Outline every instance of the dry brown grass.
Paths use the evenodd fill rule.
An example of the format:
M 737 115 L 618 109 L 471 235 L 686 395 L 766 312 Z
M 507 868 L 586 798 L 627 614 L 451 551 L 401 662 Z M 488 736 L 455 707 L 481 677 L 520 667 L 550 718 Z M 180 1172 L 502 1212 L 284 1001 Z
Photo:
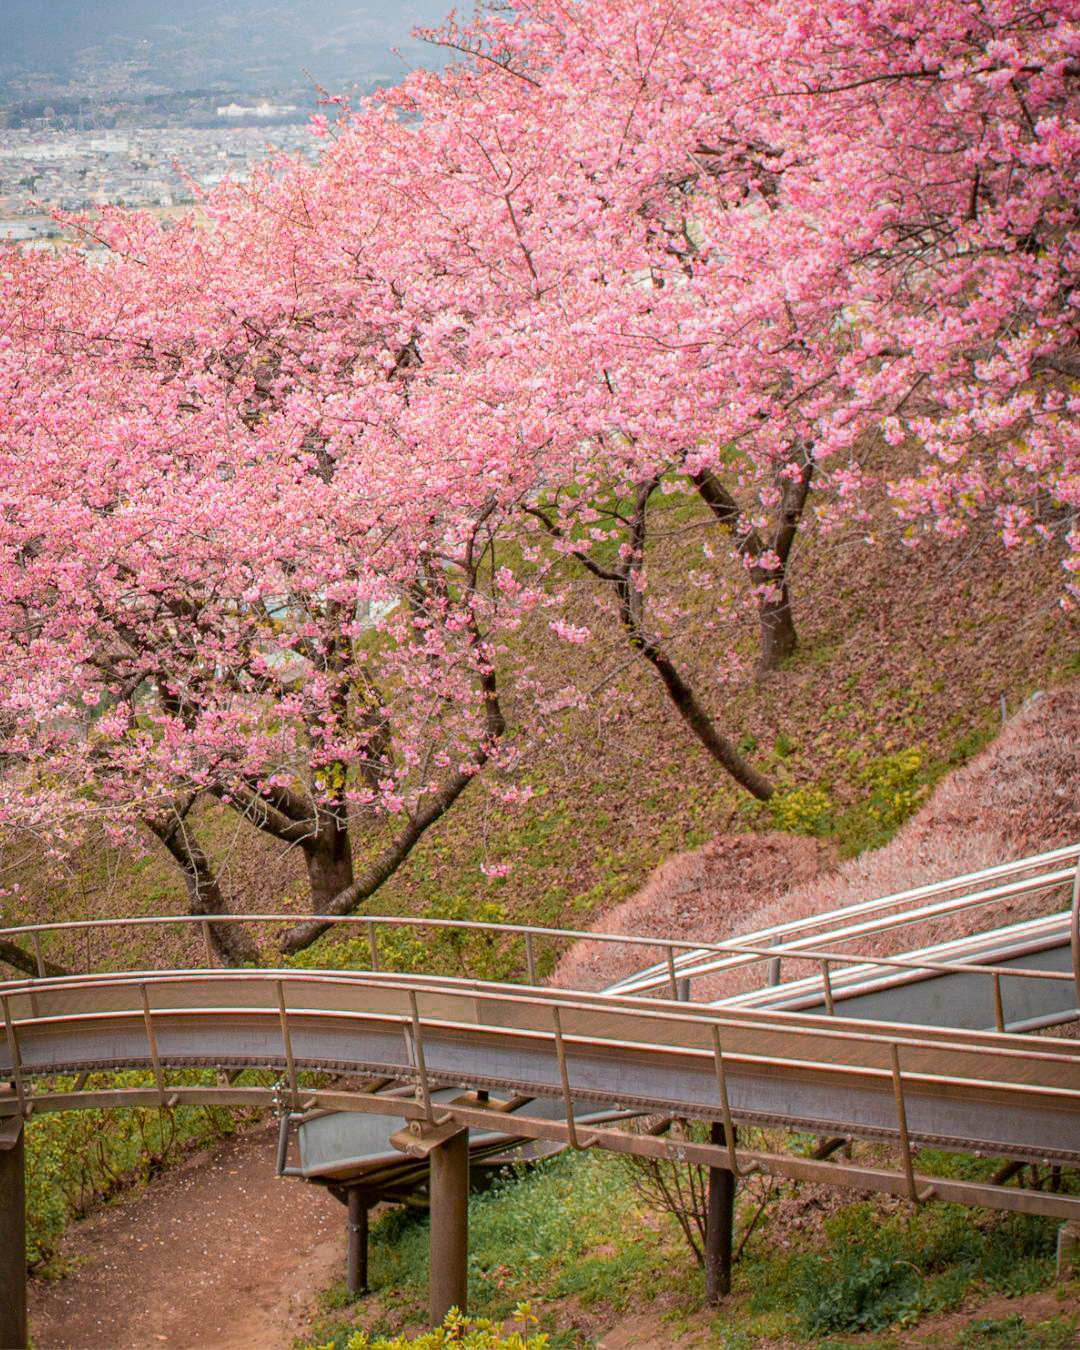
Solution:
M 637 894 L 596 923 L 597 931 L 715 941 L 933 882 L 1067 844 L 1080 838 L 1080 684 L 1074 683 L 1030 701 L 981 755 L 944 778 L 928 802 L 885 847 L 862 855 L 832 870 L 822 870 L 827 857 L 816 841 L 784 834 L 718 836 L 701 848 L 666 861 Z M 557 986 L 599 989 L 659 956 L 659 949 L 626 949 L 582 941 L 564 956 L 551 979 Z M 935 919 L 885 935 L 858 948 L 869 956 L 958 937 L 973 926 L 971 914 Z M 1061 903 L 1061 897 L 1034 896 L 985 907 L 977 913 L 976 927 L 984 928 L 1048 912 Z M 743 968 L 694 982 L 695 1000 L 716 999 L 752 988 L 761 982 L 761 968 Z M 801 973 L 792 962 L 784 972 L 789 979 Z

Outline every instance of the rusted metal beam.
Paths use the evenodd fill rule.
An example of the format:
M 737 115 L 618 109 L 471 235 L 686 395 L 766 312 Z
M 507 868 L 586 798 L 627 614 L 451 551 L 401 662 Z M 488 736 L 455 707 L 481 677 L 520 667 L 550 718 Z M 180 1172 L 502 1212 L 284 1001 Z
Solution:
M 740 1175 L 751 1171 L 856 1190 L 874 1190 L 905 1198 L 911 1193 L 906 1172 L 869 1167 L 845 1161 L 822 1161 L 802 1156 L 739 1148 L 737 1157 Z M 935 1197 L 944 1201 L 1080 1221 L 1080 1197 L 912 1173 L 918 1191 L 933 1189 Z M 728 1147 L 658 1138 L 598 1127 L 590 1127 L 592 1145 L 620 1153 L 723 1167 L 730 1161 Z M 503 1133 L 525 1138 L 547 1138 L 568 1142 L 565 1122 L 520 1116 L 502 1117 L 498 1126 Z M 453 1104 L 448 1108 L 461 1123 L 483 1128 L 490 1125 L 485 1112 Z
M 346 1286 L 349 1294 L 354 1296 L 368 1292 L 368 1194 L 363 1188 L 354 1186 L 349 1188 L 347 1194 L 347 1239 Z
M 430 1152 L 429 1320 L 432 1327 L 439 1326 L 451 1308 L 456 1307 L 464 1312 L 467 1306 L 469 1155 L 467 1130 L 460 1130 Z
M 705 1295 L 707 1305 L 714 1306 L 730 1293 L 733 1249 L 733 1238 L 737 1177 L 729 1167 L 709 1167 L 706 1227 L 704 1247 Z M 710 1129 L 710 1141 L 713 1145 L 733 1149 L 735 1144 L 734 1127 L 730 1140 L 726 1135 L 726 1127 L 719 1122 L 712 1122 Z
M 906 1173 L 865 1167 L 842 1160 L 834 1162 L 739 1148 L 736 1158 L 737 1170 L 744 1175 L 749 1169 L 844 1188 L 879 1191 L 905 1197 L 911 1194 Z M 1005 1186 L 915 1174 L 912 1179 L 920 1192 L 933 1185 L 937 1198 L 945 1201 L 1080 1221 L 1080 1197 Z M 590 1125 L 590 1142 L 613 1151 L 730 1168 L 731 1152 L 727 1147 L 660 1139 Z M 445 1108 L 458 1123 L 522 1139 L 546 1139 L 569 1144 L 566 1122 L 505 1113 L 498 1105 L 473 1105 L 461 1096 Z M 137 1089 L 101 1089 L 80 1093 L 41 1094 L 33 1099 L 36 1113 L 81 1107 L 124 1107 L 157 1105 L 157 1087 Z M 383 1096 L 336 1090 L 316 1090 L 310 1095 L 317 1110 L 352 1111 L 387 1115 L 389 1106 L 397 1117 L 421 1121 L 425 1115 L 423 1103 L 396 1097 L 392 1104 Z M 172 1093 L 184 1105 L 217 1105 L 272 1106 L 272 1089 L 251 1087 L 180 1087 Z M 19 1114 L 18 1101 L 13 1093 L 6 1099 L 0 1096 L 0 1120 Z
M 5 1350 L 24 1350 L 27 1345 L 25 1209 L 24 1145 L 23 1122 L 21 1116 L 0 1120 L 0 1346 Z

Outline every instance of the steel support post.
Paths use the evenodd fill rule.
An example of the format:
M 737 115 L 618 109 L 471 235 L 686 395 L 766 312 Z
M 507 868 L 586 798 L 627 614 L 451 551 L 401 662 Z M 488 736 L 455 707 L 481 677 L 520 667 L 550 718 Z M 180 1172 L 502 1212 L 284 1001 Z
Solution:
M 25 1216 L 24 1137 L 21 1119 L 9 1118 L 0 1122 L 0 1350 L 24 1350 L 27 1345 Z
M 358 1187 L 351 1187 L 347 1193 L 347 1263 L 346 1276 L 347 1290 L 350 1295 L 366 1294 L 368 1287 L 368 1197 L 365 1191 Z
M 1064 1283 L 1072 1277 L 1074 1261 L 1080 1252 L 1080 1224 L 1067 1222 L 1058 1229 L 1056 1276 L 1058 1283 Z
M 716 1305 L 730 1293 L 736 1186 L 736 1176 L 729 1168 L 709 1167 L 708 1172 L 708 1197 L 704 1259 L 705 1273 L 705 1296 L 707 1305 Z M 710 1131 L 710 1142 L 725 1147 L 728 1143 L 724 1124 L 713 1121 Z
M 466 1311 L 467 1287 L 469 1165 L 468 1132 L 463 1130 L 435 1146 L 430 1153 L 430 1210 L 429 1319 L 433 1327 L 439 1326 L 452 1306 Z

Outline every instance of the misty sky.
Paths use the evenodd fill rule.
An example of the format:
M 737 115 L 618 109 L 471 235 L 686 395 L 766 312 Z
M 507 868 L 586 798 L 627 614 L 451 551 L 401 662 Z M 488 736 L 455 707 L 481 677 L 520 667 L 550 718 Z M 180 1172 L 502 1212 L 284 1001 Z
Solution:
M 430 64 L 436 57 L 424 58 L 425 47 L 409 38 L 412 26 L 438 24 L 453 6 L 451 0 L 273 0 L 0 0 L 0 74 L 27 70 L 66 71 L 86 52 L 102 59 L 136 59 L 173 86 L 188 82 L 204 70 L 208 79 L 228 79 L 231 71 L 260 71 L 284 80 L 299 78 L 306 67 L 317 78 L 361 77 L 370 69 L 388 70 L 395 64 L 389 49 L 401 47 L 409 64 Z

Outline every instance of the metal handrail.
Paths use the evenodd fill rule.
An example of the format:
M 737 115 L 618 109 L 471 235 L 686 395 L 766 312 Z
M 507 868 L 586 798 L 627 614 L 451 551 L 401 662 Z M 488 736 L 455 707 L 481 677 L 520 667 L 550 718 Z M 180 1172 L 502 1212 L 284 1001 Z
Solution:
M 825 954 L 814 944 L 826 939 L 845 942 L 932 920 L 959 912 L 1075 882 L 1080 866 L 1080 857 L 1077 866 L 1042 874 L 1019 881 L 942 901 L 936 904 L 885 916 L 859 924 L 839 928 L 829 927 L 830 922 L 849 914 L 854 907 L 819 913 L 802 922 L 802 927 L 825 928 L 825 933 L 784 942 L 773 942 L 768 945 L 768 956 L 774 961 L 784 957 L 819 959 Z M 756 963 L 764 958 L 762 941 L 792 924 L 733 937 L 725 944 L 699 944 L 700 962 L 681 958 L 676 963 L 677 972 L 684 979 Z M 611 988 L 622 992 L 637 992 L 663 983 L 662 966 L 655 965 L 615 983 Z M 731 954 L 728 960 L 703 965 L 713 950 L 720 945 L 726 946 Z M 857 958 L 866 962 L 888 964 L 890 957 L 863 954 Z M 874 904 L 879 909 L 886 905 L 883 900 Z M 737 959 L 745 953 L 747 959 Z
M 789 921 L 721 943 L 695 943 L 685 940 L 598 932 L 543 926 L 404 915 L 360 915 L 304 914 L 277 912 L 261 914 L 178 914 L 49 921 L 0 927 L 0 937 L 59 931 L 170 923 L 289 922 L 313 921 L 329 925 L 348 924 L 408 925 L 469 929 L 616 942 L 704 951 L 737 948 L 749 941 L 809 927 L 820 927 L 823 922 L 892 907 L 903 902 L 953 890 L 960 886 L 1066 860 L 1080 864 L 1080 842 L 1059 849 L 916 888 Z M 1072 868 L 1048 877 L 1035 878 L 1021 884 L 1028 890 L 1061 883 L 1075 875 Z M 960 897 L 962 901 L 983 902 L 981 895 Z M 1005 894 L 994 891 L 985 902 Z
M 721 970 L 788 956 L 794 959 L 841 965 L 867 965 L 941 973 L 985 974 L 989 976 L 1074 982 L 1074 973 L 974 963 L 962 960 L 940 961 L 894 956 L 874 956 L 809 945 L 808 940 L 779 947 L 752 947 L 743 941 L 700 945 L 682 939 L 629 936 L 531 926 L 405 916 L 337 916 L 339 922 L 409 927 L 447 927 L 483 932 L 498 931 L 520 936 L 542 936 L 572 940 L 589 940 L 682 951 L 702 961 L 712 952 L 729 960 L 694 965 L 689 970 L 676 959 L 668 964 L 666 977 L 647 980 L 635 978 L 621 983 L 610 992 L 626 998 L 668 984 L 677 998 L 676 980 L 695 978 Z M 44 933 L 58 930 L 179 924 L 253 923 L 295 920 L 295 915 L 266 914 L 205 917 L 187 915 L 143 916 L 95 921 L 65 921 L 0 929 L 0 936 Z M 828 981 L 828 973 L 823 971 L 822 982 Z M 0 982 L 2 988 L 12 982 Z
M 520 1092 L 518 1055 L 491 1057 L 493 1047 L 535 1047 L 557 1062 L 558 1076 L 530 1072 L 532 1094 L 562 1099 L 567 1116 L 562 1123 L 524 1116 L 506 1132 L 637 1153 L 644 1146 L 634 1137 L 577 1122 L 574 1097 L 595 1094 L 594 1067 L 575 1085 L 569 1066 L 571 1053 L 618 1069 L 617 1108 L 669 1110 L 684 1099 L 681 1075 L 715 1075 L 715 1100 L 697 1101 L 692 1113 L 722 1117 L 728 1149 L 713 1148 L 705 1162 L 732 1168 L 738 1176 L 763 1167 L 802 1176 L 806 1162 L 735 1153 L 734 1114 L 755 1118 L 752 1100 L 733 1114 L 728 1087 L 731 1072 L 743 1080 L 788 1078 L 793 1092 L 801 1079 L 830 1090 L 830 1129 L 899 1141 L 904 1193 L 915 1202 L 933 1193 L 935 1181 L 916 1180 L 911 1149 L 918 1141 L 1075 1163 L 1080 1154 L 1056 1121 L 1080 1115 L 1080 1047 L 1069 1043 L 1033 1052 L 1028 1040 L 999 1033 L 969 1033 L 964 1040 L 940 1031 L 774 1012 L 733 1013 L 702 1006 L 461 981 L 376 974 L 233 970 L 86 976 L 22 982 L 20 990 L 0 988 L 13 1097 L 0 1101 L 0 1115 L 103 1105 L 176 1105 L 182 1100 L 279 1104 L 278 1089 L 176 1089 L 166 1083 L 163 1070 L 170 1062 L 158 1034 L 174 1037 L 196 1018 L 196 1041 L 171 1051 L 177 1065 L 230 1062 L 230 1022 L 237 1026 L 241 1062 L 286 1070 L 289 1110 L 320 1108 L 386 1113 L 387 1102 L 369 1092 L 300 1090 L 298 1070 L 342 1067 L 340 1041 L 325 1040 L 330 1029 L 357 1028 L 347 1039 L 357 1067 L 371 1072 L 374 1059 L 415 1084 L 414 1100 L 398 1099 L 392 1110 L 430 1130 L 453 1118 L 460 1126 L 490 1126 L 492 1111 L 471 1094 L 434 1109 L 432 1093 L 437 1085 L 481 1086 Z M 100 1070 L 99 1030 L 140 1026 L 143 1050 L 120 1038 L 106 1051 L 109 1068 L 153 1066 L 153 1089 L 87 1090 L 82 1072 L 72 1092 L 33 1093 L 29 1079 L 51 1070 L 34 1052 L 34 1031 L 60 1050 L 55 1066 Z M 365 1006 L 297 1006 L 293 984 L 396 992 L 396 1007 L 374 999 Z M 39 1008 L 51 995 L 92 990 L 109 995 L 123 989 L 126 1005 L 52 1013 Z M 912 1103 L 929 1100 L 962 1107 L 968 1119 L 937 1136 L 932 1116 L 913 1131 L 908 1117 Z M 785 1096 L 781 1111 L 789 1128 L 813 1128 L 822 1108 Z M 861 1095 L 890 1089 L 896 1108 L 893 1128 L 857 1104 Z M 166 1005 L 149 993 L 168 986 L 208 985 L 204 1002 Z M 405 1054 L 394 1061 L 376 1040 L 365 1053 L 364 1032 L 393 1028 L 403 1035 Z M 424 1046 L 472 1041 L 472 1065 L 457 1052 L 433 1067 Z M 995 1205 L 1046 1206 L 1044 1199 L 1004 1200 L 989 1187 L 957 1197 Z M 255 984 L 259 996 L 221 1003 L 222 987 Z M 252 1019 L 279 1025 L 270 1040 L 253 1035 Z M 662 1156 L 688 1157 L 682 1142 L 662 1147 Z M 1080 1200 L 1060 1205 L 1061 1217 L 1080 1216 Z M 27 1003 L 29 1016 L 12 1016 L 11 998 Z M 505 1015 L 511 1004 L 530 1013 L 525 1021 Z M 197 1048 L 204 1027 L 213 1033 L 204 1052 Z M 888 1190 L 897 1184 L 883 1175 L 871 1184 Z M 633 1087 L 626 1066 L 639 1065 Z M 21 1054 L 30 1032 L 30 1062 Z M 576 1019 L 566 1027 L 561 1011 Z
M 810 928 L 817 928 L 826 920 L 841 920 L 895 907 L 903 903 L 925 899 L 977 883 L 989 882 L 1037 867 L 1048 868 L 1069 862 L 1080 866 L 1080 841 L 1051 851 L 1027 857 L 902 891 L 786 921 L 743 935 L 747 941 L 781 936 Z
M 0 995 L 9 1006 L 11 998 L 99 989 L 142 989 L 153 986 L 246 983 L 267 984 L 275 994 L 289 985 L 340 986 L 398 992 L 406 998 L 423 995 L 465 997 L 475 1005 L 491 1003 L 548 1011 L 553 1009 L 623 1016 L 646 1023 L 672 1021 L 705 1029 L 774 1031 L 797 1039 L 826 1037 L 858 1047 L 901 1042 L 910 1048 L 972 1056 L 979 1062 L 988 1059 L 1015 1060 L 1026 1065 L 1041 1062 L 1080 1066 L 1080 1044 L 1068 1041 L 1036 1043 L 1020 1035 L 987 1031 L 965 1031 L 769 1009 L 741 1009 L 550 988 L 538 989 L 450 977 L 383 972 L 320 971 L 260 968 L 106 973 L 28 980 L 0 985 Z M 277 998 L 264 1004 L 177 1005 L 152 1007 L 152 1015 L 265 1013 L 280 1016 Z M 412 1018 L 411 1005 L 399 1013 L 285 1004 L 288 1016 L 329 1015 L 408 1023 Z M 11 1018 L 13 1026 L 62 1025 L 90 1017 L 104 1019 L 143 1009 L 133 1001 L 130 1009 L 67 1012 Z M 496 1029 L 512 1035 L 518 1029 L 499 1020 L 444 1023 L 462 1030 Z M 670 1041 L 618 1043 L 672 1049 Z M 602 1045 L 605 1038 L 589 1037 L 584 1043 Z M 434 1026 L 439 1019 L 421 1018 Z
M 833 966 L 917 972 L 927 976 L 958 973 L 988 976 L 992 981 L 997 1030 L 1005 1031 L 1001 978 L 1073 982 L 1077 995 L 1077 1009 L 1054 1012 L 1062 1021 L 1080 1015 L 1080 848 L 1079 844 L 868 902 L 864 902 L 720 942 L 701 944 L 679 938 L 603 933 L 535 925 L 398 915 L 315 916 L 334 926 L 367 928 L 373 971 L 378 969 L 377 933 L 380 926 L 504 934 L 524 939 L 528 979 L 536 986 L 534 938 L 598 942 L 665 951 L 666 962 L 617 983 L 606 992 L 620 998 L 636 998 L 667 984 L 673 1000 L 685 996 L 688 979 L 761 962 L 777 967 L 782 957 L 818 963 L 827 1015 L 834 1018 Z M 1072 881 L 1072 907 L 1059 916 L 1068 926 L 1072 971 L 1048 970 L 971 960 L 961 951 L 949 958 L 932 949 L 886 957 L 842 950 L 836 946 L 976 907 L 1057 887 Z M 42 934 L 86 932 L 88 961 L 90 932 L 128 927 L 200 926 L 206 943 L 208 965 L 214 965 L 209 933 L 212 924 L 296 923 L 295 913 L 204 915 L 151 915 L 43 922 L 0 927 L 0 938 L 30 937 L 38 973 L 29 983 L 39 985 L 46 972 L 41 943 Z M 1076 860 L 1071 868 L 1046 871 L 956 897 L 956 887 L 1044 867 L 1067 858 Z M 944 893 L 949 898 L 883 916 L 879 911 Z M 23 981 L 0 982 L 0 990 L 12 995 L 23 987 Z M 775 941 L 782 934 L 804 933 L 807 928 L 818 930 L 812 935 Z
M 461 1128 L 503 1126 L 507 1134 L 708 1164 L 881 1189 L 918 1201 L 935 1192 L 946 1198 L 1080 1219 L 1080 1199 L 916 1175 L 911 1151 L 920 1144 L 969 1151 L 1003 1146 L 1011 1158 L 1075 1165 L 1080 1156 L 1080 1043 L 1033 1041 L 1005 1029 L 1000 978 L 1073 981 L 1080 1016 L 1080 850 L 1078 845 L 715 943 L 506 923 L 380 915 L 151 915 L 24 924 L 0 928 L 0 937 L 29 939 L 38 976 L 0 981 L 0 1048 L 14 1092 L 0 1091 L 0 1116 L 90 1106 L 176 1105 L 180 1101 L 387 1113 L 387 1102 L 368 1092 L 302 1086 L 302 1072 L 354 1066 L 412 1084 L 413 1098 L 397 1098 L 392 1111 L 429 1129 L 451 1118 Z M 238 969 L 162 970 L 45 975 L 43 935 L 195 923 L 208 939 L 213 924 L 294 923 L 307 917 L 369 932 L 372 970 Z M 848 942 L 1071 882 L 1071 906 L 1044 922 L 1049 947 L 1071 947 L 1071 971 L 1035 969 L 967 960 L 960 941 L 946 957 L 938 947 L 880 957 L 839 949 Z M 833 1000 L 832 967 L 988 975 L 994 982 L 997 1031 L 973 1031 L 845 1017 Z M 383 926 L 502 934 L 524 941 L 530 985 L 378 970 L 378 928 Z M 819 963 L 827 1013 L 680 1002 L 678 979 L 782 957 Z M 535 986 L 535 939 L 661 948 L 665 963 L 600 993 Z M 903 1172 L 894 1173 L 735 1148 L 734 1120 L 814 1130 L 821 1121 L 838 1133 L 899 1142 Z M 574 1097 L 596 1100 L 602 1082 L 605 1098 L 631 1107 L 722 1118 L 727 1147 L 633 1136 L 574 1119 Z M 182 1086 L 167 1081 L 170 1068 L 214 1063 L 268 1067 L 284 1077 L 274 1088 Z M 486 1090 L 517 1092 L 516 1079 L 535 1094 L 563 1101 L 566 1120 L 521 1116 L 510 1123 L 486 1102 Z M 123 1067 L 148 1068 L 154 1085 L 136 1088 L 87 1087 L 89 1072 Z M 71 1069 L 79 1075 L 72 1090 L 39 1092 L 40 1076 Z M 432 1088 L 469 1083 L 478 1091 L 435 1105 Z M 672 999 L 645 996 L 667 980 Z M 880 1111 L 883 1097 L 894 1104 L 891 1123 Z

